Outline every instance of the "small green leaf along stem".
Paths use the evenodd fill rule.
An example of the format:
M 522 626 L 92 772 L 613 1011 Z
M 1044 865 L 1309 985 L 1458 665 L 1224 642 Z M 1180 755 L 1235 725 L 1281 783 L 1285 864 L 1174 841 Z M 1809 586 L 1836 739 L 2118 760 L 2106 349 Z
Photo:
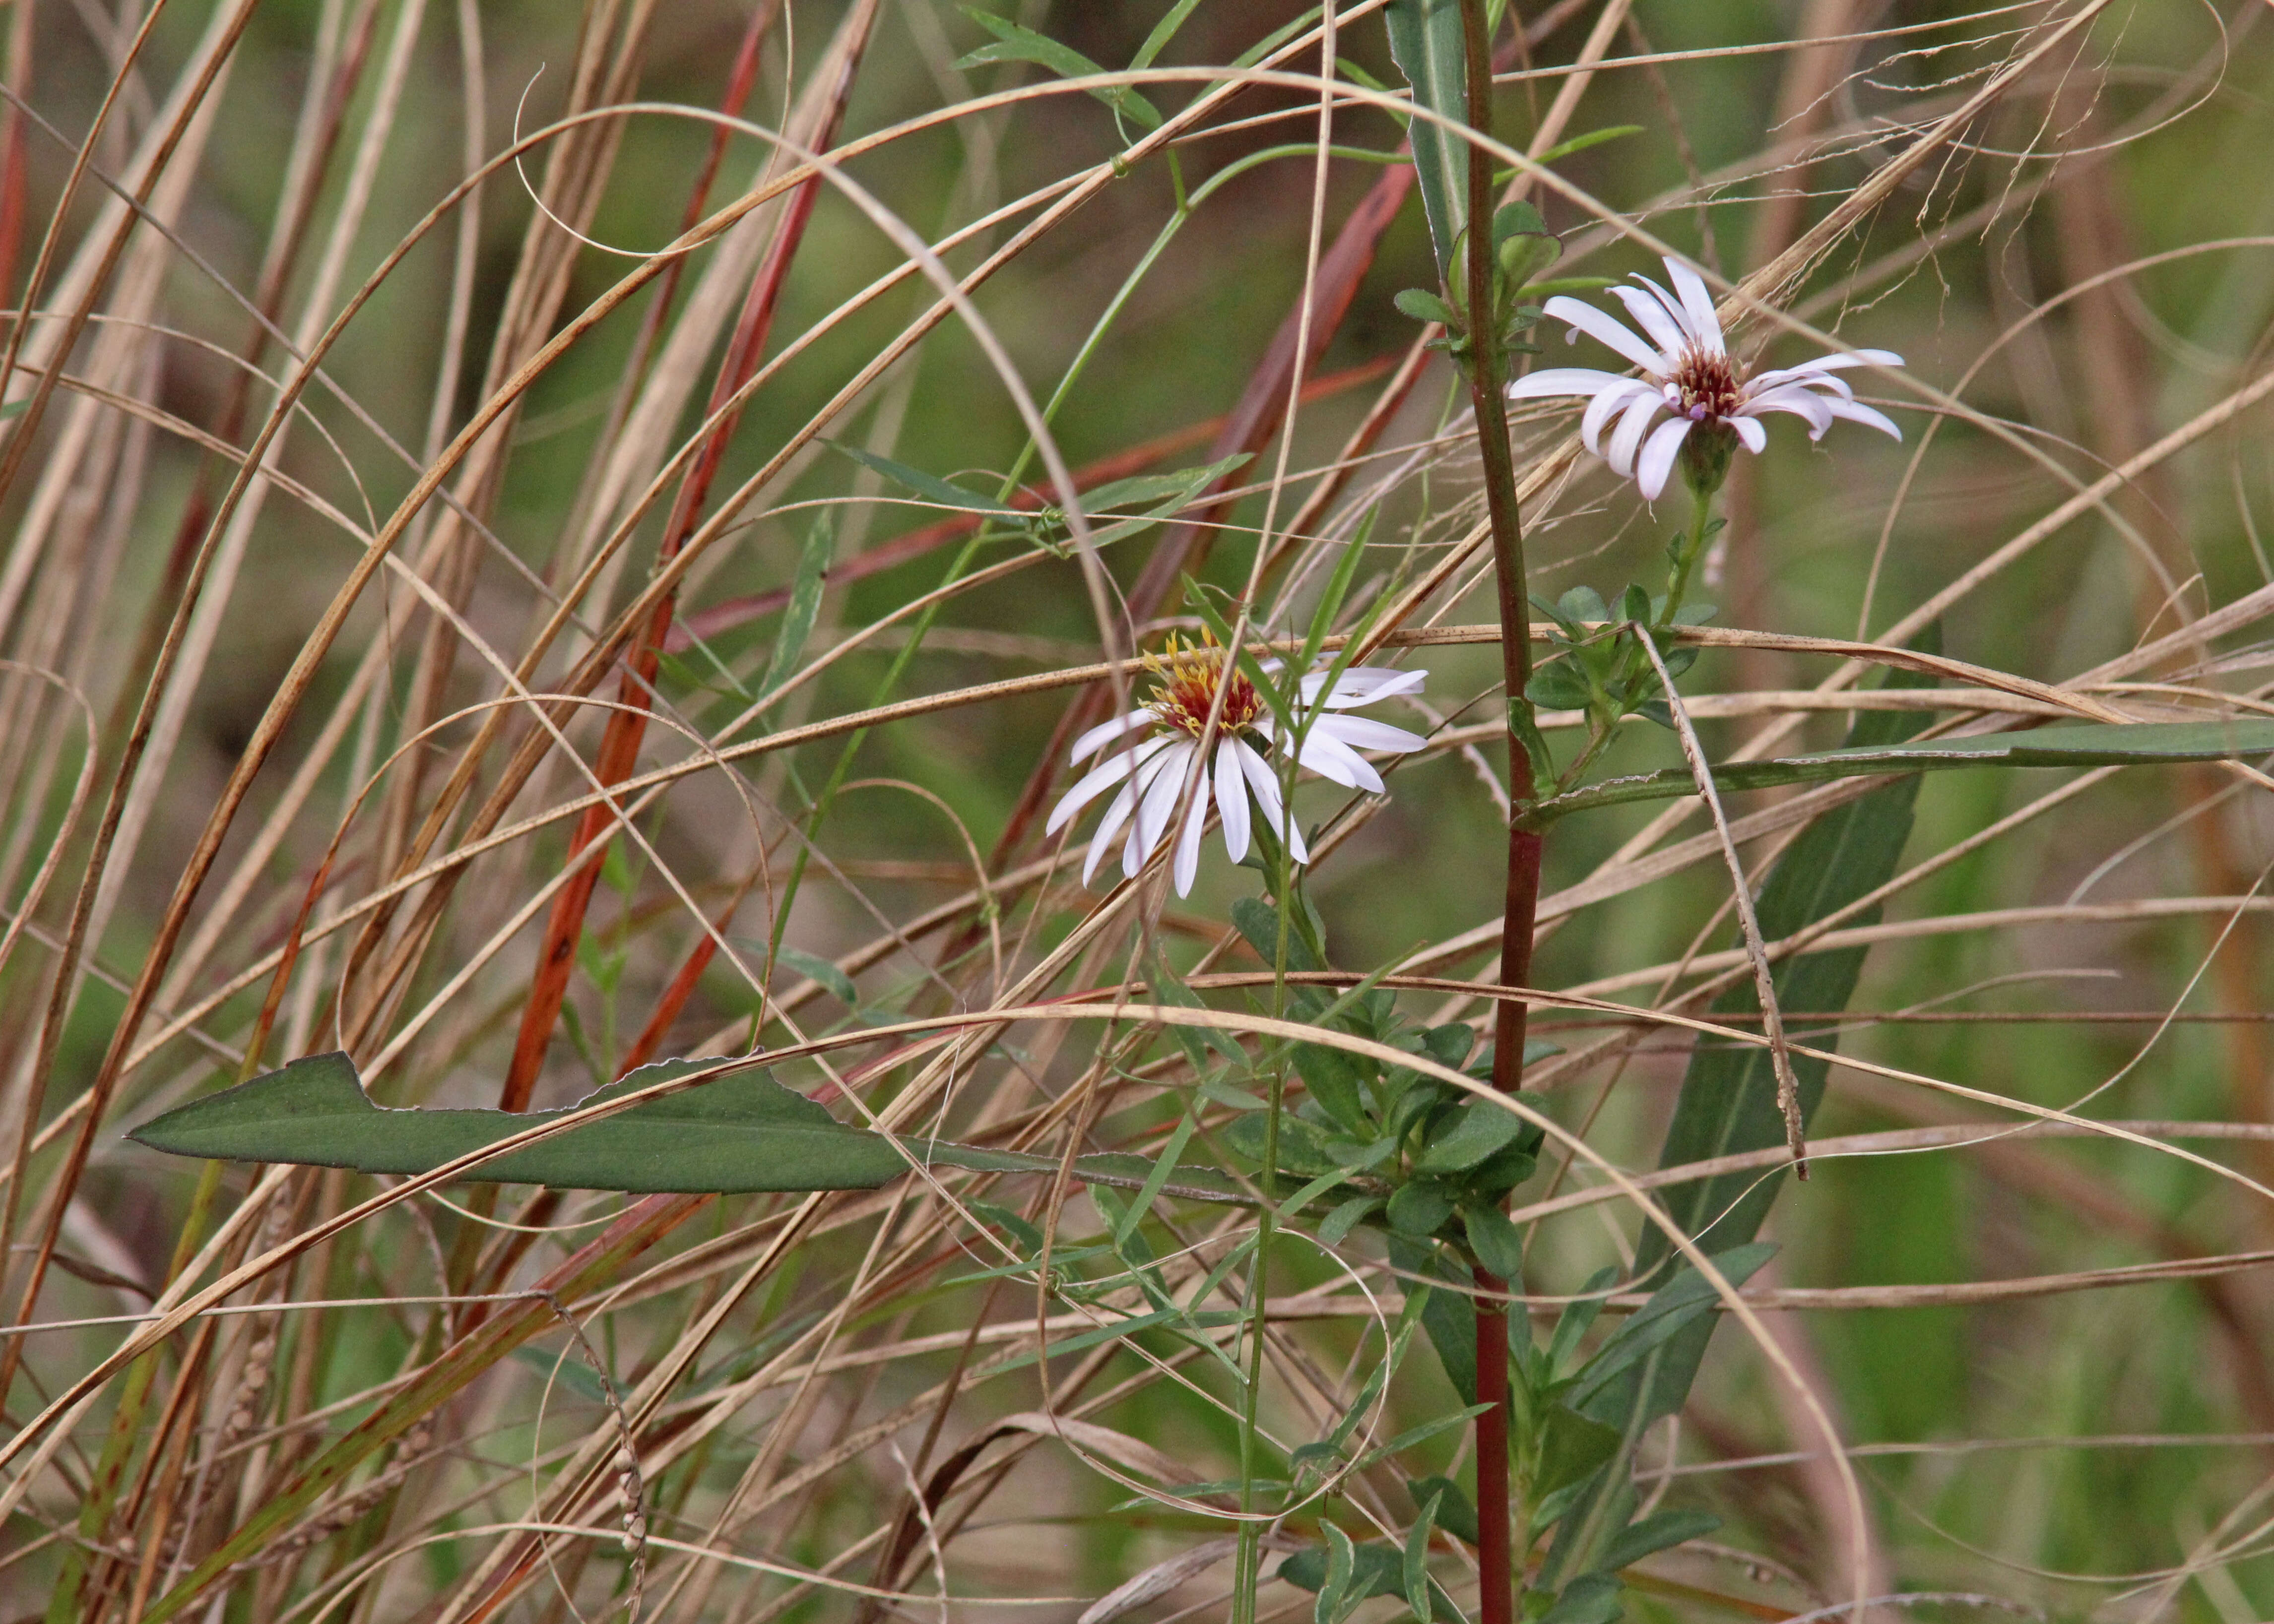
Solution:
M 1465 267 L 1471 387 L 1495 550 L 1509 720 L 1510 823 L 1500 979 L 1505 987 L 1529 981 L 1540 876 L 1542 835 L 1518 821 L 1536 791 L 1525 736 L 1533 731 L 1526 688 L 1531 677 L 1529 596 L 1517 489 L 1505 408 L 1503 340 L 1495 294 L 1491 166 L 1480 144 L 1469 154 Z M 1515 1613 L 1509 1444 L 1509 1326 L 1504 1282 L 1480 1267 L 1475 1270 L 1477 1402 L 1488 1406 L 1475 1421 L 1481 1624 L 1512 1624 Z M 1477 138 L 1490 139 L 1493 124 L 1487 0 L 1461 0 L 1465 39 L 1468 124 Z M 1512 1094 L 1520 1085 L 1527 1023 L 1526 1005 L 1504 998 L 1496 1006 L 1493 1081 L 1497 1089 Z

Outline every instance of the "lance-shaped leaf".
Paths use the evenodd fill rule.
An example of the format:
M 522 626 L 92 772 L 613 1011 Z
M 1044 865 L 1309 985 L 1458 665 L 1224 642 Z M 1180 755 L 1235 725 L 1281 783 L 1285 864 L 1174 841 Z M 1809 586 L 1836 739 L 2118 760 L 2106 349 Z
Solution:
M 1761 930 L 1772 939 L 1788 936 L 1865 896 L 1892 876 L 1910 831 L 1918 779 L 1907 776 L 1828 813 L 1804 830 L 1772 868 L 1756 904 Z M 1690 1056 L 1660 1161 L 1664 1169 L 1784 1142 L 1785 1132 L 1772 1059 L 1762 1049 L 1699 1044 Z M 1703 1312 L 1689 1318 L 1585 1400 L 1590 1416 L 1612 1426 L 1630 1443 L 1652 1419 L 1680 1410 L 1701 1363 L 1717 1316 Z M 1686 1233 L 1707 1236 L 1718 1251 L 1751 1243 L 1781 1184 L 1781 1177 L 1734 1176 L 1675 1186 L 1660 1197 L 1670 1217 Z M 1543 1569 L 1546 1583 L 1593 1568 L 1626 1524 L 1633 1489 L 1626 1469 L 1615 1461 L 1571 1488 L 1572 1501 Z M 1861 948 L 1802 955 L 1777 966 L 1773 981 L 1779 1002 L 1787 1008 L 1828 1011 L 1846 1007 L 1865 958 Z M 1849 749 L 1860 754 L 1898 748 L 1924 724 L 1921 712 L 1859 711 L 1849 733 Z M 1795 1056 L 1793 1067 L 1803 1122 L 1811 1116 L 1824 1092 L 1828 1065 L 1821 1058 Z M 1645 1227 L 1638 1243 L 1635 1278 L 1655 1282 L 1674 1252 L 1655 1225 Z M 1713 1012 L 1724 1018 L 1758 1012 L 1750 978 L 1717 998 Z M 1892 669 L 1886 687 L 1916 688 L 1931 681 L 1920 673 Z M 1653 1300 L 1671 1305 L 1684 1296 L 1668 1284 Z M 1932 652 L 1939 638 L 1931 629 L 1924 642 Z M 1877 920 L 1875 909 L 1857 917 L 1857 924 Z M 1631 1321 L 1620 1336 L 1640 1335 Z
M 1935 771 L 1989 766 L 2096 768 L 2227 760 L 2274 753 L 2274 718 L 2254 717 L 2196 722 L 2082 725 L 1943 739 L 1924 743 L 1894 743 L 1853 746 L 1802 756 L 1715 765 L 1712 771 L 1717 790 L 1729 792 L 1864 776 L 1905 775 Z M 1590 808 L 1690 794 L 1696 786 L 1686 767 L 1605 780 L 1536 804 L 1531 821 L 1541 824 Z
M 1392 56 L 1412 86 L 1416 105 L 1462 125 L 1466 118 L 1465 53 L 1459 0 L 1392 0 L 1384 11 Z M 1440 274 L 1449 286 L 1454 280 L 1453 247 L 1465 217 L 1469 154 L 1466 143 L 1453 132 L 1429 119 L 1414 117 L 1409 126 L 1412 157 Z
M 930 1139 L 899 1139 L 838 1122 L 826 1109 L 750 1067 L 574 1126 L 483 1163 L 465 1176 L 470 1180 L 645 1193 L 748 1193 L 877 1188 L 919 1164 L 1006 1173 L 1056 1173 L 1058 1159 Z M 315 1056 L 158 1116 L 128 1136 L 152 1149 L 200 1158 L 325 1166 L 379 1174 L 420 1175 L 530 1129 L 729 1062 L 716 1058 L 673 1060 L 642 1068 L 569 1107 L 548 1112 L 384 1108 L 371 1101 L 346 1054 Z M 1212 1169 L 1185 1167 L 1156 1182 L 1155 1163 L 1133 1155 L 1105 1154 L 1078 1158 L 1073 1174 L 1085 1182 L 1163 1192 L 1192 1199 L 1245 1202 L 1250 1199 L 1237 1181 Z

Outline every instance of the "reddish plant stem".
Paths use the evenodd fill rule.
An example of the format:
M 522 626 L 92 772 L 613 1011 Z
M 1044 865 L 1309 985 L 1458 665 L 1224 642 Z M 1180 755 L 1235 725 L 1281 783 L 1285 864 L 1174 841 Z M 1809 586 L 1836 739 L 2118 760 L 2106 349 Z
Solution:
M 1495 300 L 1491 162 L 1480 143 L 1469 152 L 1465 280 L 1472 395 L 1495 557 L 1508 719 L 1510 811 L 1500 982 L 1519 988 L 1529 981 L 1540 871 L 1540 837 L 1518 823 L 1534 795 L 1531 759 L 1518 729 L 1531 671 L 1525 561 L 1503 392 L 1503 359 Z M 1504 1283 L 1479 1267 L 1476 1323 L 1477 1402 L 1488 1406 L 1476 1422 L 1480 1620 L 1485 1624 L 1512 1624 L 1516 1606 L 1509 1426 L 1510 1325 Z M 1468 122 L 1474 135 L 1488 140 L 1492 132 L 1492 67 L 1483 0 L 1462 0 Z M 1493 1082 L 1503 1093 L 1520 1086 L 1528 1011 L 1525 1003 L 1505 997 L 1496 1004 Z

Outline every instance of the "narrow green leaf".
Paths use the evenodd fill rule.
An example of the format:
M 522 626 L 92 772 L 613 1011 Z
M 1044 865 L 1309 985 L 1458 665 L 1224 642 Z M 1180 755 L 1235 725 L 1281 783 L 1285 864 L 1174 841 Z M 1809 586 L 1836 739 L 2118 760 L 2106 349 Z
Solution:
M 1126 1214 L 1115 1227 L 1116 1242 L 1125 1247 L 1161 1193 L 1188 1146 L 1198 1125 L 1197 1115 L 1188 1110 L 1181 1118 Z
M 837 1122 L 824 1107 L 772 1080 L 746 1060 L 679 1059 L 643 1067 L 569 1107 L 549 1112 L 383 1109 L 370 1100 L 349 1056 L 336 1052 L 308 1058 L 157 1116 L 127 1136 L 154 1150 L 200 1158 L 334 1167 L 370 1173 L 418 1176 L 548 1121 L 694 1073 L 735 1063 L 747 1069 L 637 1105 L 491 1160 L 466 1177 L 471 1180 L 647 1193 L 738 1193 L 877 1188 L 917 1163 L 1002 1173 L 1056 1174 L 1059 1159 L 918 1138 L 898 1141 Z M 1077 1158 L 1073 1176 L 1085 1182 L 1141 1191 L 1152 1182 L 1157 1165 L 1141 1157 L 1110 1153 Z M 1247 1205 L 1254 1199 L 1239 1181 L 1216 1169 L 1186 1167 L 1167 1175 L 1157 1193 Z
M 1906 776 L 1818 819 L 1796 838 L 1768 875 L 1756 906 L 1761 929 L 1773 938 L 1788 935 L 1869 893 L 1892 876 L 1909 833 L 1918 779 Z M 1771 1059 L 1761 1050 L 1700 1045 L 1692 1051 L 1659 1163 L 1668 1168 L 1783 1142 L 1785 1132 Z M 1703 1313 L 1599 1394 L 1589 1409 L 1634 1440 L 1651 1417 L 1680 1410 L 1701 1363 L 1717 1317 Z M 1782 1179 L 1735 1176 L 1672 1187 L 1660 1197 L 1675 1224 L 1693 1236 L 1706 1229 L 1723 1244 L 1750 1242 L 1775 1197 Z M 1626 1472 L 1615 1468 L 1578 1486 L 1542 1570 L 1547 1584 L 1590 1566 L 1593 1551 L 1625 1522 L 1617 1502 L 1632 1492 Z M 1835 1011 L 1849 1002 L 1865 955 L 1861 949 L 1806 955 L 1776 967 L 1775 993 L 1785 1007 Z M 1848 737 L 1848 748 L 1885 748 L 1916 735 L 1928 718 L 1913 711 L 1857 712 Z M 1828 1066 L 1821 1060 L 1795 1056 L 1794 1070 L 1803 1122 L 1821 1098 Z M 1646 1279 L 1669 1259 L 1670 1246 L 1653 1225 L 1639 1239 L 1635 1270 Z M 1713 1007 L 1720 1016 L 1758 1011 L 1753 987 L 1748 981 L 1723 994 Z M 1916 688 L 1931 685 L 1924 674 L 1891 669 L 1883 680 L 1886 687 Z M 1931 629 L 1920 646 L 1933 652 L 1939 635 Z M 1874 910 L 1856 917 L 1858 926 L 1876 921 Z
M 777 961 L 815 981 L 849 1008 L 858 1005 L 857 990 L 849 977 L 831 960 L 796 949 L 783 947 L 776 951 Z
M 750 1068 L 703 1086 L 627 1109 L 615 1116 L 499 1157 L 478 1170 L 483 1180 L 650 1192 L 750 1192 L 877 1188 L 907 1169 L 905 1159 L 885 1138 L 835 1122 L 826 1109 Z M 419 1174 L 576 1109 L 523 1114 L 469 1109 L 385 1110 L 370 1101 L 348 1056 L 337 1053 L 301 1059 L 275 1072 L 164 1114 L 129 1135 L 139 1143 L 172 1154 L 223 1159 L 320 1165 L 374 1173 Z M 717 1060 L 675 1060 L 644 1067 L 579 1102 L 586 1107 L 723 1063 Z
M 1615 1573 L 1656 1553 L 1710 1534 L 1721 1526 L 1722 1518 L 1703 1510 L 1674 1510 L 1659 1513 L 1630 1524 L 1610 1545 L 1600 1562 L 1600 1571 Z
M 1344 1598 L 1351 1589 L 1355 1562 L 1355 1548 L 1346 1533 L 1330 1521 L 1322 1525 L 1328 1542 L 1328 1568 L 1314 1608 L 1314 1624 L 1338 1624 L 1344 1612 Z
M 1291 665 L 1291 671 L 1297 679 L 1309 672 L 1325 639 L 1343 605 L 1359 564 L 1363 561 L 1379 510 L 1379 507 L 1369 509 L 1355 534 L 1349 539 L 1314 611 L 1300 654 Z
M 1615 1456 L 1624 1439 L 1620 1430 L 1558 1403 L 1549 1407 L 1545 1422 L 1540 1467 L 1534 1486 L 1535 1493 L 1543 1497 L 1579 1481 Z
M 1402 1553 L 1387 1545 L 1369 1544 L 1349 1546 L 1349 1567 L 1344 1581 L 1341 1598 L 1346 1605 L 1377 1595 L 1396 1594 L 1402 1587 L 1403 1568 Z M 1278 1567 L 1276 1576 L 1302 1590 L 1323 1593 L 1329 1583 L 1330 1558 L 1328 1548 L 1314 1546 L 1291 1555 Z M 1342 1531 L 1328 1522 L 1328 1536 L 1330 1540 Z M 1347 1545 L 1347 1535 L 1341 1536 Z
M 1647 1300 L 1596 1353 L 1575 1384 L 1569 1402 L 1576 1409 L 1612 1421 L 1624 1420 L 1620 1400 L 1604 1407 L 1593 1402 L 1613 1391 L 1615 1379 L 1687 1328 L 1713 1315 L 1720 1301 L 1718 1289 L 1696 1268 L 1686 1266 Z M 1767 1262 L 1776 1250 L 1774 1243 L 1756 1241 L 1709 1254 L 1717 1271 L 1733 1285 L 1740 1284 Z
M 1201 490 L 1252 460 L 1252 454 L 1240 453 L 1210 464 L 1196 466 L 1164 474 L 1138 476 L 1100 485 L 1081 494 L 1085 512 L 1101 513 L 1115 508 L 1141 504 L 1168 502 L 1180 506 L 1190 501 Z
M 1480 1530 L 1476 1511 L 1467 1494 L 1452 1479 L 1441 1476 L 1434 1476 L 1407 1482 L 1408 1492 L 1418 1503 L 1433 1497 L 1437 1506 L 1435 1519 L 1438 1525 L 1473 1547 L 1480 1543 Z
M 1432 1492 L 1407 1534 L 1404 1552 L 1403 1574 L 1403 1592 L 1416 1618 L 1426 1619 L 1432 1613 L 1427 1562 L 1429 1539 L 1434 1527 L 1443 1492 Z
M 1317 1237 L 1325 1246 L 1338 1246 L 1356 1225 L 1383 1204 L 1383 1198 L 1370 1195 L 1355 1197 L 1337 1206 L 1319 1225 Z
M 1231 906 L 1231 921 L 1267 966 L 1278 962 L 1280 924 L 1278 911 L 1271 905 L 1252 896 L 1237 898 Z M 1287 932 L 1287 969 L 1307 974 L 1323 969 L 1304 944 L 1299 932 L 1291 929 Z
M 1551 1379 L 1561 1379 L 1562 1372 L 1602 1309 L 1607 1295 L 1617 1279 L 1618 1271 L 1615 1266 L 1606 1266 L 1587 1281 L 1576 1299 L 1566 1305 L 1552 1335 L 1547 1352 L 1547 1367 Z
M 1440 1415 L 1396 1436 L 1364 1454 L 1354 1465 L 1361 1470 L 1396 1456 L 1434 1438 L 1459 1428 L 1486 1411 L 1490 1406 L 1472 1403 L 1461 1410 Z
M 825 444 L 931 502 L 971 512 L 1009 517 L 1025 517 L 992 498 L 983 496 L 923 471 L 858 447 L 824 439 Z
M 832 560 L 835 535 L 835 510 L 824 508 L 808 533 L 794 577 L 790 598 L 757 693 L 769 695 L 794 669 L 816 621 L 827 572 Z
M 1391 0 L 1384 12 L 1393 58 L 1412 88 L 1416 104 L 1462 126 L 1466 123 L 1465 55 L 1459 0 Z M 1429 120 L 1416 117 L 1408 126 L 1415 169 L 1440 274 L 1449 286 L 1455 281 L 1454 248 L 1465 218 L 1469 152 L 1466 144 L 1456 132 Z
M 1538 1620 L 1535 1624 L 1614 1624 L 1622 1615 L 1619 1581 L 1608 1575 L 1591 1573 L 1570 1582 L 1554 1604 Z
M 1715 765 L 1711 771 L 1716 788 L 1726 793 L 1863 776 L 1894 775 L 1984 766 L 2093 768 L 2218 761 L 2274 754 L 2274 718 L 2255 717 L 2201 722 L 2082 725 L 1945 739 L 1928 743 L 1854 746 L 1803 756 Z M 1540 803 L 1539 815 L 1547 821 L 1596 807 L 1693 793 L 1696 784 L 1685 767 L 1608 779 Z
M 996 42 L 969 52 L 954 64 L 959 70 L 1008 60 L 1029 62 L 1071 79 L 1103 72 L 1097 64 L 1058 41 L 1008 19 L 967 5 L 965 14 L 998 36 Z M 1161 115 L 1141 95 L 1129 86 L 1111 86 L 1090 91 L 1092 95 L 1117 111 L 1133 118 L 1148 130 L 1159 126 Z
M 1141 71 L 1150 65 L 1171 41 L 1198 5 L 1200 0 L 1177 0 L 1177 4 L 1158 22 L 1140 48 L 1130 64 L 1132 71 Z

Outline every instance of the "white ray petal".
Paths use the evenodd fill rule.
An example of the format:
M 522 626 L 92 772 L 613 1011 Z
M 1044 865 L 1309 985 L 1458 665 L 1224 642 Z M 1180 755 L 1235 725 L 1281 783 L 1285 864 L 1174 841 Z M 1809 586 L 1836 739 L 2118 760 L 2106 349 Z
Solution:
M 1216 798 L 1222 817 L 1222 831 L 1227 853 L 1235 865 L 1244 860 L 1249 849 L 1251 836 L 1248 797 L 1242 778 L 1238 753 L 1240 747 L 1235 737 L 1226 736 L 1217 742 L 1215 759 Z
M 1687 434 L 1694 425 L 1687 417 L 1677 417 L 1656 428 L 1643 448 L 1637 468 L 1637 484 L 1646 500 L 1655 500 L 1663 490 Z
M 1153 777 L 1141 802 L 1124 858 L 1125 874 L 1133 877 L 1166 833 L 1188 775 L 1188 768 L 1196 749 L 1193 740 L 1181 740 L 1163 756 L 1163 768 Z
M 1690 313 L 1679 300 L 1662 285 L 1646 274 L 1637 273 L 1632 274 L 1632 281 L 1645 290 L 1674 324 L 1681 337 L 1681 342 L 1671 353 L 1677 357 L 1682 350 L 1703 347 L 1691 333 Z
M 1370 718 L 1344 716 L 1323 716 L 1312 724 L 1312 737 L 1329 736 L 1355 749 L 1405 752 L 1426 748 L 1427 739 L 1406 730 Z
M 1650 384 L 1630 380 L 1624 380 L 1623 388 L 1601 392 L 1591 402 L 1583 416 L 1581 431 L 1583 442 L 1593 455 L 1603 455 L 1600 435 L 1614 416 L 1641 397 L 1661 398 L 1657 387 Z
M 1654 378 L 1662 379 L 1672 365 L 1674 358 L 1658 354 L 1636 335 L 1606 313 L 1565 295 L 1550 298 L 1543 307 L 1543 314 L 1562 320 L 1577 331 L 1583 331 L 1618 352 Z
M 1758 455 L 1766 447 L 1766 435 L 1765 428 L 1757 419 L 1740 415 L 1726 419 L 1750 453 Z
M 1848 381 L 1833 373 L 1795 368 L 1755 374 L 1744 386 L 1744 393 L 1749 396 L 1773 387 L 1797 385 L 1844 396 L 1852 396 L 1853 391 Z
M 1613 470 L 1623 477 L 1632 477 L 1635 455 L 1644 433 L 1657 413 L 1665 407 L 1663 400 L 1653 393 L 1638 398 L 1624 412 L 1610 440 L 1604 457 Z
M 1826 402 L 1826 408 L 1834 417 L 1856 422 L 1879 430 L 1900 442 L 1902 438 L 1901 431 L 1894 422 L 1873 408 L 1854 401 L 1835 400 Z
M 1338 740 L 1314 730 L 1305 737 L 1299 757 L 1300 765 L 1344 786 L 1379 794 L 1385 791 L 1382 780 L 1369 763 Z
M 1702 348 L 1715 355 L 1726 355 L 1726 345 L 1712 294 L 1693 268 L 1670 255 L 1664 259 L 1669 277 L 1690 318 L 1689 324 Z
M 1346 708 L 1419 690 L 1426 684 L 1426 671 L 1353 666 L 1345 670 L 1321 703 L 1319 695 L 1330 673 L 1319 671 L 1303 679 L 1299 693 L 1306 705 L 1320 702 L 1328 709 Z
M 1653 289 L 1620 285 L 1608 289 L 1621 301 L 1654 343 L 1669 357 L 1677 357 L 1690 341 L 1683 328 L 1672 317 Z
M 1160 737 L 1141 743 L 1133 749 L 1114 755 L 1075 783 L 1053 809 L 1046 823 L 1045 835 L 1054 834 L 1071 821 L 1096 796 L 1141 766 L 1171 741 L 1167 738 Z
M 1178 835 L 1172 861 L 1172 880 L 1178 898 L 1188 896 L 1196 876 L 1199 857 L 1209 814 L 1210 776 L 1202 763 L 1191 805 L 1183 827 Z
M 1830 405 L 1821 397 L 1798 386 L 1787 386 L 1770 390 L 1748 401 L 1741 410 L 1744 416 L 1755 416 L 1768 410 L 1786 411 L 1803 417 L 1811 425 L 1811 439 L 1819 439 L 1833 421 Z
M 1903 358 L 1894 351 L 1879 349 L 1866 349 L 1817 357 L 1778 372 L 1761 374 L 1765 377 L 1829 372 L 1862 365 L 1901 366 Z
M 1075 741 L 1068 759 L 1070 765 L 1077 763 L 1103 747 L 1106 742 L 1154 718 L 1154 714 L 1149 708 L 1142 708 L 1087 730 Z
M 1109 804 L 1092 838 L 1082 874 L 1082 883 L 1088 884 L 1113 847 L 1157 765 L 1150 762 L 1131 778 Z
M 1590 368 L 1570 367 L 1540 369 L 1517 380 L 1508 386 L 1509 398 L 1515 399 L 1591 395 L 1609 387 L 1632 382 L 1621 375 Z
M 1262 816 L 1263 825 L 1279 836 L 1292 858 L 1299 862 L 1308 862 L 1307 853 L 1299 829 L 1282 799 L 1277 778 L 1263 757 L 1243 741 L 1237 741 L 1239 764 Z

